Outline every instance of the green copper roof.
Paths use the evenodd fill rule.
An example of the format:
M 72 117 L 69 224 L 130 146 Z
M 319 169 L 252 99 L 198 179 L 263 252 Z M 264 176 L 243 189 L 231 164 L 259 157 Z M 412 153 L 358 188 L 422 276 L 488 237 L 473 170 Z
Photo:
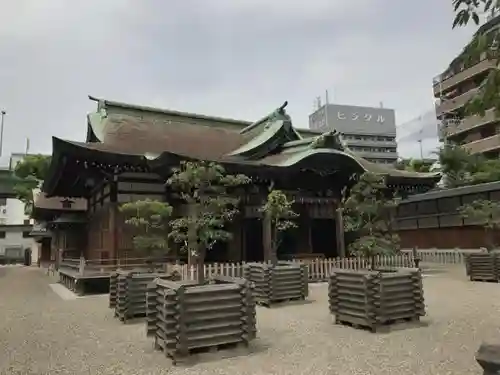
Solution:
M 285 108 L 288 103 L 286 101 L 283 105 L 268 115 L 250 125 L 239 132 L 250 139 L 250 140 L 234 151 L 228 154 L 228 156 L 239 156 L 250 159 L 256 159 L 261 158 L 274 151 L 285 143 L 291 141 L 301 140 L 302 138 L 293 128 L 290 116 L 285 112 Z
M 324 162 L 331 167 L 344 168 L 352 168 L 361 172 L 367 172 L 394 177 L 409 178 L 440 180 L 440 173 L 419 173 L 399 170 L 367 161 L 348 150 L 344 145 L 338 132 L 334 131 L 332 132 L 327 132 L 319 136 L 311 138 L 297 140 L 281 144 L 280 151 L 263 157 L 255 162 L 264 165 L 279 167 L 290 167 L 299 163 L 310 157 L 320 155 L 324 155 Z

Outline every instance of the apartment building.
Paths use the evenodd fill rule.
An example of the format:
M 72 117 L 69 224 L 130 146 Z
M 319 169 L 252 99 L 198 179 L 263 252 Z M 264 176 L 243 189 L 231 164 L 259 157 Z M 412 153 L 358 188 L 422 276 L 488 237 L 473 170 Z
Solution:
M 493 109 L 487 110 L 484 116 L 472 115 L 466 115 L 464 109 L 467 103 L 477 92 L 480 85 L 492 69 L 496 68 L 496 63 L 484 53 L 475 59 L 463 59 L 459 56 L 452 61 L 446 71 L 434 78 L 433 83 L 434 95 L 436 99 L 436 116 L 438 120 L 439 136 L 441 141 L 462 145 L 472 153 L 481 153 L 488 157 L 498 157 L 500 150 L 500 120 Z M 478 29 L 477 33 L 488 35 L 491 31 L 496 30 L 500 27 L 500 16 L 488 18 L 486 22 Z
M 322 132 L 336 130 L 341 133 L 344 141 L 349 149 L 366 159 L 372 162 L 383 164 L 395 164 L 398 158 L 396 138 L 395 110 L 381 107 L 366 107 L 347 105 L 331 104 L 327 104 L 322 106 L 309 116 L 309 129 Z

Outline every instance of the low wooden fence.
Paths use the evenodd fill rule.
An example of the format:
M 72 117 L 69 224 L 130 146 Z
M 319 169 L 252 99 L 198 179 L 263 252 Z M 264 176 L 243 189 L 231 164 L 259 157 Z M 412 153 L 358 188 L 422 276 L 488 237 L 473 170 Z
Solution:
M 81 277 L 90 276 L 108 275 L 117 270 L 117 269 L 128 270 L 140 267 L 149 267 L 155 269 L 163 269 L 165 264 L 173 260 L 169 257 L 155 259 L 147 258 L 126 258 L 114 259 L 88 260 L 82 257 L 80 258 L 64 258 L 59 265 L 59 269 Z
M 468 254 L 480 252 L 485 252 L 487 249 L 479 249 L 418 249 L 417 252 L 419 258 L 422 263 L 426 263 L 446 265 L 461 264 L 465 264 L 465 256 Z M 400 252 L 406 255 L 413 255 L 413 250 L 409 249 L 404 249 Z
M 183 280 L 192 280 L 196 278 L 196 266 L 177 265 L 169 258 L 156 259 L 136 258 L 93 260 L 65 258 L 61 262 L 59 267 L 67 272 L 68 270 L 78 277 L 107 276 L 119 269 L 127 270 L 139 267 L 151 267 L 158 270 L 170 271 L 174 269 L 181 273 Z M 309 282 L 328 280 L 331 268 L 349 269 L 353 270 L 360 269 L 368 269 L 370 265 L 370 259 L 355 257 L 357 258 L 326 258 L 293 260 L 293 262 L 308 264 Z M 417 250 L 417 253 L 422 265 L 427 263 L 444 265 L 465 264 L 465 254 L 484 251 L 480 249 L 472 249 L 468 250 L 458 249 L 441 250 L 433 249 Z M 224 263 L 205 263 L 204 270 L 206 277 L 217 275 L 235 277 L 243 277 L 243 268 L 246 262 L 228 262 Z M 415 263 L 413 250 L 405 249 L 396 255 L 382 256 L 376 256 L 376 263 L 378 267 L 414 267 Z
M 366 269 L 370 268 L 370 259 L 360 258 L 324 258 L 326 259 L 304 260 L 294 260 L 293 263 L 302 263 L 308 265 L 308 275 L 310 282 L 326 281 L 331 275 L 331 269 L 336 268 L 355 270 L 360 269 Z M 238 262 L 234 263 L 220 263 L 204 264 L 205 278 L 217 275 L 232 277 L 243 277 L 243 272 L 246 262 Z M 399 254 L 390 256 L 377 256 L 375 259 L 378 267 L 415 267 L 415 263 L 411 254 Z M 184 280 L 192 280 L 196 279 L 196 266 L 182 265 L 176 267 L 181 274 Z

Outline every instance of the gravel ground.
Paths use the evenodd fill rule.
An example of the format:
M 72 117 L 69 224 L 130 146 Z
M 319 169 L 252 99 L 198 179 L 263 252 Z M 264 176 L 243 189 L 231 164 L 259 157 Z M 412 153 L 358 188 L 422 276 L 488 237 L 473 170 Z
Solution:
M 145 337 L 144 323 L 125 325 L 118 322 L 107 307 L 107 296 L 94 296 L 64 301 L 49 288 L 50 279 L 36 268 L 0 267 L 0 374 L 69 374 L 73 375 L 122 374 L 132 375 L 147 374 L 203 374 L 235 375 L 284 374 L 345 375 L 349 374 L 400 375 L 483 374 L 473 357 L 482 340 L 496 341 L 500 325 L 500 288 L 499 284 L 467 282 L 458 271 L 425 278 L 425 295 L 428 308 L 427 326 L 397 330 L 387 334 L 375 334 L 351 328 L 334 325 L 328 311 L 326 298 L 327 286 L 323 284 L 310 286 L 312 303 L 270 309 L 258 308 L 259 333 L 251 355 L 206 361 L 190 366 L 172 366 L 170 361 L 152 348 L 152 340 Z

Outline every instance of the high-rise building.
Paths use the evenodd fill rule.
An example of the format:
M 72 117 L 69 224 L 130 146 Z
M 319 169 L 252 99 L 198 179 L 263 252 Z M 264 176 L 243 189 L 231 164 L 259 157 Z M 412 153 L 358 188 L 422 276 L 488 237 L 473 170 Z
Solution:
M 387 164 L 394 164 L 398 158 L 396 138 L 395 110 L 381 107 L 366 107 L 347 105 L 331 104 L 327 104 L 322 106 L 309 116 L 309 129 L 324 132 L 336 129 L 341 134 L 348 148 L 368 160 L 376 163 Z
M 461 145 L 473 153 L 481 153 L 488 157 L 498 157 L 500 149 L 500 120 L 493 109 L 487 110 L 484 116 L 472 115 L 467 115 L 464 110 L 467 103 L 478 92 L 478 88 L 492 69 L 496 69 L 496 62 L 485 52 L 474 59 L 457 56 L 443 73 L 434 78 L 433 83 L 434 95 L 436 99 L 436 115 L 439 122 L 439 140 Z M 491 35 L 491 31 L 498 29 L 500 25 L 500 16 L 491 17 L 478 29 L 477 33 Z M 498 48 L 498 40 L 496 43 L 492 37 L 491 44 L 492 48 Z

